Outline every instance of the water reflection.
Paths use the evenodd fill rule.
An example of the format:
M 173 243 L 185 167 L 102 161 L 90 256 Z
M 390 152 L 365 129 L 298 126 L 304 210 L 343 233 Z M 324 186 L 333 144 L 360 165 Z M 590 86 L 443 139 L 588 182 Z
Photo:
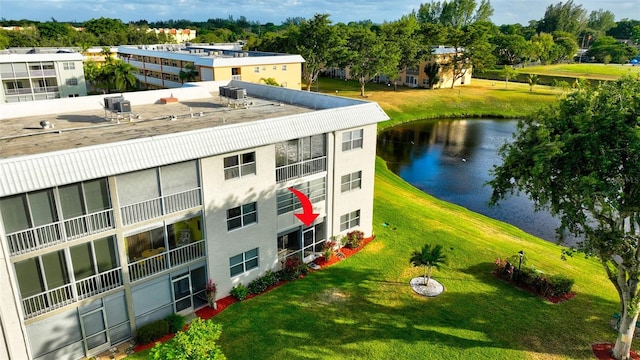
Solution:
M 517 120 L 501 120 L 474 119 L 470 120 L 447 120 L 415 122 L 388 130 L 380 134 L 378 140 L 378 154 L 386 160 L 390 169 L 408 182 L 420 189 L 436 197 L 465 207 L 471 210 L 514 225 L 538 237 L 555 242 L 555 231 L 560 221 L 546 212 L 535 212 L 532 204 L 524 195 L 517 195 L 504 200 L 496 207 L 488 207 L 492 189 L 485 183 L 492 178 L 489 172 L 495 164 L 499 164 L 501 160 L 497 152 L 500 146 L 510 139 L 517 126 Z M 568 244 L 574 243 L 576 239 L 569 239 Z

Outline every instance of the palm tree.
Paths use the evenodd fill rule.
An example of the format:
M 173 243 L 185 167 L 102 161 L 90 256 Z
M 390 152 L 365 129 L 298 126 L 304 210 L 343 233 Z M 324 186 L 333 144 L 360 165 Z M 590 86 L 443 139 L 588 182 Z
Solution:
M 433 247 L 429 244 L 425 244 L 421 250 L 417 250 L 413 251 L 410 258 L 410 262 L 414 267 L 423 266 L 425 269 L 425 273 L 424 277 L 426 280 L 424 285 L 428 285 L 431 277 L 432 268 L 434 267 L 440 270 L 440 266 L 446 263 L 447 259 L 446 255 L 442 253 L 443 249 L 441 245 L 437 245 Z
M 534 86 L 538 83 L 538 75 L 534 74 L 529 74 L 528 78 L 528 82 L 530 87 L 530 92 L 532 91 Z

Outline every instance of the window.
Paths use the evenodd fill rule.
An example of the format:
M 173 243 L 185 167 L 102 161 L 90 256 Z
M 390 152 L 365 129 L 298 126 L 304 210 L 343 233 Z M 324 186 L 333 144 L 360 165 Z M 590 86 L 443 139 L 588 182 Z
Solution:
M 76 78 L 71 78 L 66 80 L 66 85 L 72 86 L 74 85 L 78 85 L 78 79 Z
M 232 277 L 242 273 L 258 267 L 259 264 L 258 259 L 258 247 L 248 251 L 234 256 L 229 258 L 230 270 L 230 276 Z
M 345 175 L 341 177 L 341 192 L 346 192 L 361 188 L 361 182 L 362 172 L 358 171 L 350 174 Z
M 282 65 L 282 69 L 281 67 L 282 71 L 286 71 L 287 69 L 287 65 Z
M 132 262 L 157 255 L 166 251 L 165 243 L 164 230 L 162 227 L 153 229 L 125 237 L 125 241 L 127 248 L 128 261 Z
M 75 63 L 71 62 L 63 62 L 63 69 L 66 70 L 75 70 Z
M 256 169 L 255 152 L 249 152 L 251 153 L 246 153 L 232 156 L 224 158 L 224 170 L 225 180 L 244 176 L 256 173 Z
M 256 66 L 255 68 L 254 66 L 254 73 L 259 73 L 260 72 L 260 68 Z
M 277 70 L 277 66 L 274 65 L 272 68 L 272 70 L 275 70 L 273 71 Z
M 227 225 L 228 231 L 247 226 L 250 224 L 257 222 L 257 202 L 252 202 L 238 207 L 232 208 L 227 210 Z
M 357 210 L 350 213 L 341 216 L 340 219 L 340 231 L 344 231 L 355 227 L 360 225 L 360 210 Z
M 320 178 L 294 186 L 293 187 L 307 196 L 312 203 L 325 200 L 326 191 L 325 181 L 325 177 Z M 277 195 L 277 214 L 280 215 L 291 212 L 301 208 L 302 206 L 298 198 L 287 188 L 278 190 Z
M 342 147 L 342 151 L 346 151 L 358 148 L 362 148 L 363 144 L 363 128 L 358 130 L 348 131 L 343 133 Z

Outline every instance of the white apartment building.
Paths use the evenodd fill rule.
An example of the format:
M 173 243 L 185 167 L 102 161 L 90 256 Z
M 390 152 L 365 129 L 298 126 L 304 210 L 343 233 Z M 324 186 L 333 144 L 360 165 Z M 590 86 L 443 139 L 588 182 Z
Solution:
M 237 80 L 256 83 L 265 83 L 265 79 L 273 78 L 280 86 L 293 89 L 300 89 L 303 58 L 299 55 L 272 53 L 252 51 L 243 51 L 241 43 L 207 45 L 197 44 L 184 46 L 163 44 L 155 45 L 127 45 L 119 46 L 118 53 L 120 59 L 130 64 L 138 70 L 136 77 L 142 86 L 149 89 L 176 88 L 183 86 L 183 81 L 180 77 L 180 72 L 188 71 L 187 65 L 192 66 L 197 72 L 195 78 L 184 81 L 222 81 Z
M 0 92 L 0 104 L 5 103 L 20 102 L 82 96 L 87 94 L 86 86 L 83 68 L 83 55 L 73 52 L 60 52 L 58 53 L 8 53 L 0 53 L 0 81 L 2 85 Z
M 183 88 L 127 93 L 121 98 L 105 95 L 43 101 L 35 107 L 22 103 L 0 104 L 0 289 L 0 359 L 75 359 L 93 355 L 133 337 L 137 328 L 173 313 L 188 314 L 205 305 L 204 286 L 210 278 L 218 284 L 218 298 L 225 297 L 236 283 L 246 284 L 270 270 L 279 270 L 283 260 L 292 255 L 310 261 L 321 254 L 323 241 L 356 229 L 372 234 L 373 189 L 377 123 L 389 118 L 376 103 L 247 82 L 207 82 Z M 301 212 L 301 204 L 289 189 L 294 187 L 308 196 L 318 217 L 309 227 L 302 224 L 294 214 Z M 219 96 L 219 87 L 247 92 L 241 99 Z M 164 104 L 158 100 L 170 97 L 179 101 Z

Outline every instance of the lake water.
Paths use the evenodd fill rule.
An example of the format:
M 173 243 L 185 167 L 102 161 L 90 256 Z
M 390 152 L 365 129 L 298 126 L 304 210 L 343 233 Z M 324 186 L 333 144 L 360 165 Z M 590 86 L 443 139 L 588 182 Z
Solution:
M 445 201 L 457 204 L 479 213 L 512 224 L 533 235 L 556 243 L 555 229 L 559 226 L 559 219 L 553 217 L 548 212 L 534 211 L 533 203 L 524 195 L 515 195 L 500 202 L 498 206 L 488 207 L 492 189 L 485 183 L 491 179 L 490 169 L 502 162 L 497 150 L 505 143 L 511 140 L 517 124 L 517 120 L 470 119 L 472 120 L 434 120 L 414 122 L 387 130 L 378 136 L 378 154 L 387 161 L 389 168 L 403 179 L 425 192 Z M 576 239 L 570 238 L 565 240 L 565 244 L 574 244 Z

